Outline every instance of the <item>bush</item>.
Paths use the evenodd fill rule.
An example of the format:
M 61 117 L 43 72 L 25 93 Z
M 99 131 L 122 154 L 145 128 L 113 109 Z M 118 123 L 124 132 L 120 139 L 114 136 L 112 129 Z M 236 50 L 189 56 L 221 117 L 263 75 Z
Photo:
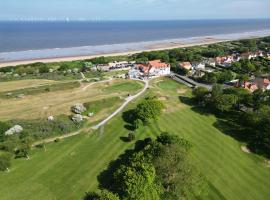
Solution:
M 11 165 L 11 154 L 6 152 L 0 152 L 0 171 L 6 171 Z

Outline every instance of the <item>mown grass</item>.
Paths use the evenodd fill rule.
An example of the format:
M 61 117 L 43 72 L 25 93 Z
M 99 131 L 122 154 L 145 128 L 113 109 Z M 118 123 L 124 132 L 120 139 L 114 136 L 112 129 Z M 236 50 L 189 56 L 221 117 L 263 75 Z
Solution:
M 103 89 L 104 92 L 119 92 L 124 90 L 125 91 L 136 91 L 140 89 L 141 87 L 141 83 L 139 84 L 136 82 L 131 81 L 127 82 L 123 82 L 117 83 L 113 85 L 111 85 Z
M 121 100 L 120 97 L 117 96 L 113 97 L 112 97 L 95 101 L 91 101 L 91 102 L 84 103 L 85 108 L 88 109 L 83 113 L 86 115 L 91 112 L 95 114 L 97 114 L 104 109 L 109 108 L 116 104 L 117 104 L 122 101 Z
M 266 167 L 262 159 L 252 154 L 247 154 L 241 151 L 239 142 L 221 132 L 215 125 L 217 121 L 216 117 L 212 115 L 206 115 L 195 110 L 191 106 L 186 104 L 190 96 L 190 90 L 179 84 L 178 87 L 173 86 L 176 82 L 166 79 L 162 82 L 159 80 L 152 82 L 152 87 L 147 93 L 165 97 L 163 100 L 166 106 L 164 113 L 158 121 L 153 123 L 149 126 L 140 128 L 136 133 L 136 139 L 142 139 L 146 137 L 156 137 L 160 132 L 165 131 L 178 135 L 187 139 L 193 144 L 192 157 L 194 163 L 201 171 L 209 183 L 209 195 L 200 199 L 211 200 L 265 200 L 269 199 L 270 193 L 270 169 Z M 104 127 L 92 134 L 84 134 L 55 143 L 46 145 L 46 151 L 43 149 L 36 149 L 32 151 L 30 160 L 18 159 L 13 161 L 13 165 L 9 173 L 0 173 L 0 188 L 1 200 L 25 199 L 30 200 L 38 199 L 40 200 L 63 199 L 67 200 L 80 199 L 87 191 L 96 189 L 98 185 L 97 177 L 100 172 L 107 167 L 110 161 L 115 159 L 128 148 L 133 146 L 134 142 L 126 143 L 119 138 L 127 135 L 129 131 L 125 127 L 126 123 L 123 120 L 120 114 L 113 119 Z M 128 109 L 132 108 L 141 100 L 138 100 L 130 105 Z M 170 90 L 164 89 L 164 85 L 175 88 Z

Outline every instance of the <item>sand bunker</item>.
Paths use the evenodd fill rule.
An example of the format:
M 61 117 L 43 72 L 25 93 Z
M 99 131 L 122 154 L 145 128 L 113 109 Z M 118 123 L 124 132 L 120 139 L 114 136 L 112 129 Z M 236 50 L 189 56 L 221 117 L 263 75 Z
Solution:
M 241 146 L 241 150 L 246 153 L 250 153 L 250 150 L 245 146 Z

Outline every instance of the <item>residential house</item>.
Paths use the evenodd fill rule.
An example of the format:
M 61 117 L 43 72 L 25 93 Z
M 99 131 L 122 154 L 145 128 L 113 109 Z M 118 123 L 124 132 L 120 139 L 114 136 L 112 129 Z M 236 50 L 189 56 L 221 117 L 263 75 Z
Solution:
M 198 70 L 204 70 L 205 68 L 205 63 L 201 62 L 193 62 L 192 65 L 193 69 Z
M 250 91 L 250 92 L 254 92 L 255 90 L 259 89 L 257 85 L 255 83 L 246 81 L 246 83 L 245 81 L 242 87 Z
M 234 57 L 232 56 L 223 56 L 221 57 L 216 57 L 215 60 L 216 64 L 221 66 L 225 66 L 226 67 L 231 65 L 232 63 L 233 61 L 234 63 Z
M 244 52 L 246 53 L 242 53 L 241 56 L 242 59 L 248 59 L 249 60 L 257 57 L 258 56 L 254 53 L 250 52 Z
M 269 90 L 270 90 L 270 80 L 266 78 L 256 78 L 254 81 L 255 85 L 256 84 L 258 88 L 264 90 L 262 91 Z
M 255 55 L 257 56 L 255 57 L 264 57 L 263 51 L 259 51 L 261 50 L 257 51 L 256 51 Z
M 210 58 L 211 59 L 207 59 L 205 63 L 210 66 L 215 67 L 216 65 L 216 64 L 215 60 Z
M 189 62 L 180 62 L 179 65 L 180 68 L 185 69 L 189 71 L 192 70 L 192 64 Z

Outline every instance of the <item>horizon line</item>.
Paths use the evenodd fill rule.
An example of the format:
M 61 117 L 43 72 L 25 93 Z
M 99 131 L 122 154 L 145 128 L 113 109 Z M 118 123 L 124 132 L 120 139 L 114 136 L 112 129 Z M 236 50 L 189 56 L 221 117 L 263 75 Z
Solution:
M 270 20 L 270 17 L 263 17 L 259 18 L 196 18 L 176 19 L 79 19 L 81 18 L 75 19 L 69 18 L 57 19 L 51 18 L 45 19 L 36 19 L 32 18 L 26 19 L 0 19 L 0 22 L 111 22 L 130 22 L 135 21 L 133 22 L 140 21 L 192 21 L 211 20 Z

